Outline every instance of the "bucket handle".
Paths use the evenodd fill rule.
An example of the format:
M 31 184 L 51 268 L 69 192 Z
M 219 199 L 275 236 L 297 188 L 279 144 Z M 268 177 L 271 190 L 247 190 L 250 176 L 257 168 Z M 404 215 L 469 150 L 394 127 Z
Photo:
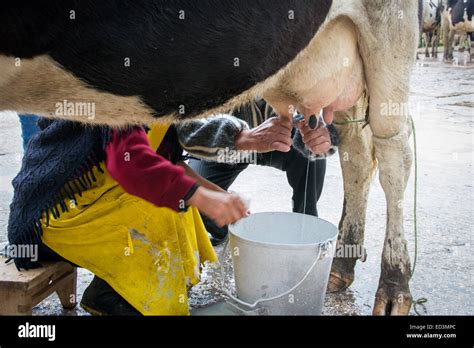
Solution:
M 252 309 L 256 307 L 259 303 L 271 301 L 278 299 L 289 294 L 299 287 L 307 278 L 311 273 L 322 255 L 324 256 L 330 248 L 332 241 L 329 239 L 324 242 L 320 244 L 319 250 L 317 255 L 314 261 L 309 268 L 301 280 L 288 290 L 278 295 L 268 298 L 260 298 L 251 304 L 241 300 L 234 296 L 225 289 L 225 264 L 226 263 L 222 262 L 220 269 L 221 281 L 221 291 L 225 293 L 230 299 L 239 304 Z M 237 305 L 227 301 L 227 304 L 231 306 L 245 314 L 249 315 L 262 314 L 257 311 L 259 310 L 246 310 L 242 308 Z M 222 253 L 222 259 L 223 261 L 229 244 L 229 239 L 226 240 Z

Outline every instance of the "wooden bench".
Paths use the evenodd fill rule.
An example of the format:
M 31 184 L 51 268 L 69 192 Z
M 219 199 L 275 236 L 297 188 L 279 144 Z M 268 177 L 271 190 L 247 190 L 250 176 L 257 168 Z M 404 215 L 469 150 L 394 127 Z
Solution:
M 77 272 L 76 268 L 65 262 L 42 262 L 43 267 L 26 271 L 18 272 L 13 262 L 5 265 L 5 258 L 0 257 L 0 315 L 32 315 L 32 309 L 52 293 L 56 292 L 63 307 L 70 310 L 76 306 L 76 298 Z

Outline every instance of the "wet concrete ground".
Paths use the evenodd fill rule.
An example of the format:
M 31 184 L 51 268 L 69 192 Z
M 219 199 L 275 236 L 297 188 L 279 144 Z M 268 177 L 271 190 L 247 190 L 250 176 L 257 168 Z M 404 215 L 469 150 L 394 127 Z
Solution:
M 461 57 L 458 66 L 424 58 L 413 71 L 411 99 L 418 144 L 418 257 L 415 274 L 410 284 L 414 299 L 427 297 L 426 309 L 428 315 L 474 315 L 472 300 L 474 293 L 474 258 L 472 254 L 474 217 L 473 202 L 473 179 L 474 141 L 473 130 L 474 108 L 474 66 L 463 66 Z M 324 315 L 370 315 L 378 282 L 380 259 L 385 230 L 385 197 L 376 178 L 370 192 L 365 240 L 368 256 L 366 263 L 357 262 L 356 279 L 350 289 L 342 293 L 327 295 Z M 231 189 L 251 199 L 251 212 L 291 211 L 291 193 L 285 174 L 272 168 L 250 167 L 238 179 Z M 0 113 L 0 243 L 6 241 L 6 227 L 8 216 L 8 208 L 12 195 L 11 181 L 19 168 L 21 160 L 20 129 L 16 115 L 12 113 Z M 323 194 L 318 206 L 321 217 L 337 225 L 342 209 L 343 190 L 338 156 L 329 159 Z M 223 300 L 213 287 L 219 281 L 215 271 L 205 270 L 202 282 L 193 289 L 190 295 L 190 303 L 193 308 L 210 309 L 210 304 Z M 405 228 L 412 262 L 414 253 L 413 212 L 413 174 L 406 193 L 405 208 Z M 63 311 L 55 294 L 34 309 L 35 315 L 88 315 L 81 309 Z M 79 299 L 91 278 L 91 273 L 79 269 L 78 290 Z

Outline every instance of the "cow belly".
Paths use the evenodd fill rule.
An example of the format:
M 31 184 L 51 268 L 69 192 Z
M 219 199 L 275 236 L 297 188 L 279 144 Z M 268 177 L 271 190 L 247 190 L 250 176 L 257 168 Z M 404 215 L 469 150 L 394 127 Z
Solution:
M 474 32 L 474 21 L 470 21 L 466 20 L 465 21 L 457 23 L 457 24 L 453 26 L 453 29 L 457 32 Z
M 346 110 L 353 106 L 362 94 L 365 84 L 363 68 L 363 63 L 358 50 L 357 39 L 357 30 L 354 24 L 347 17 L 340 17 L 325 25 L 317 34 L 310 44 L 280 75 L 275 85 L 270 87 L 264 97 L 276 110 L 281 115 L 290 116 L 295 108 L 308 117 L 313 114 L 319 114 L 323 109 L 326 121 L 332 122 L 332 112 Z
M 32 113 L 42 116 L 53 118 L 59 118 L 93 124 L 108 124 L 114 126 L 124 126 L 128 124 L 142 124 L 151 123 L 156 120 L 153 116 L 154 112 L 136 96 L 120 96 L 95 89 L 61 67 L 47 55 L 39 56 L 32 59 L 18 59 L 0 55 L 0 110 L 12 110 L 21 113 Z M 126 118 L 117 116 L 126 115 Z

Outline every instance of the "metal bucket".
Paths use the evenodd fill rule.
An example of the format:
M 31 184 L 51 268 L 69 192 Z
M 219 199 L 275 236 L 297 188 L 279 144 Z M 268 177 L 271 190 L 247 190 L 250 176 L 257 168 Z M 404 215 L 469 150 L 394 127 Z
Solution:
M 257 213 L 250 216 L 229 227 L 230 235 L 230 251 L 232 256 L 237 297 L 230 296 L 229 304 L 241 314 L 280 315 L 321 315 L 338 231 L 334 225 L 324 220 L 311 216 L 293 213 L 276 212 L 274 213 Z

